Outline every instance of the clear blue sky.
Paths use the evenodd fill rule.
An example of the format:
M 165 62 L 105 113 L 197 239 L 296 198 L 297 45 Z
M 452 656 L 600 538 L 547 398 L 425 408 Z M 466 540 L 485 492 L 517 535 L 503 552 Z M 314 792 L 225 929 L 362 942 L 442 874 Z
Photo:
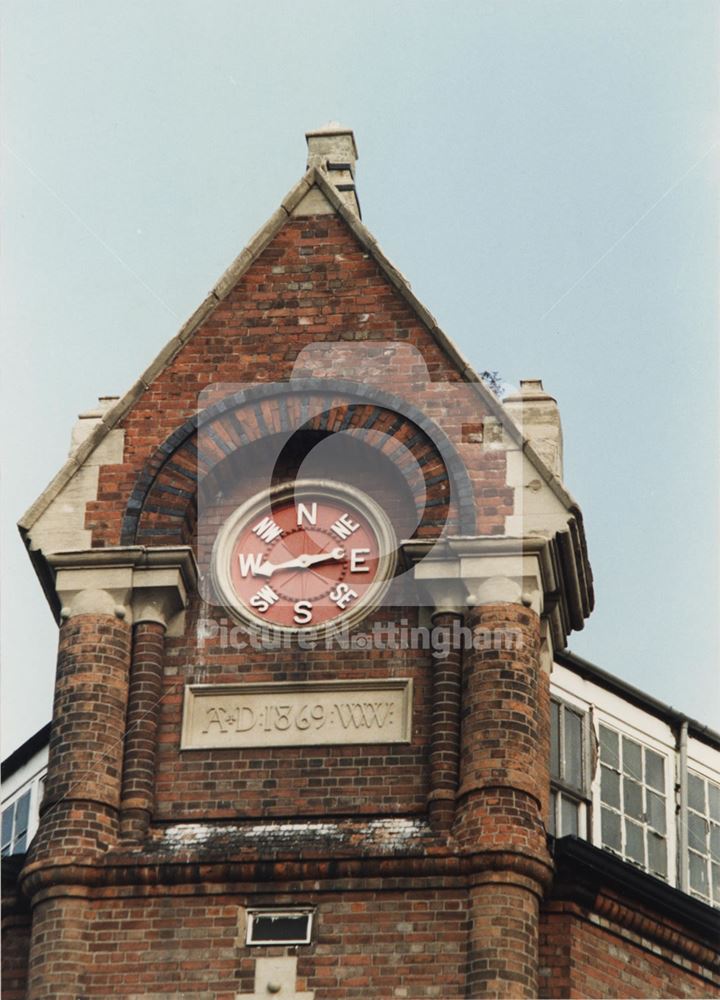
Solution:
M 565 430 L 567 486 L 583 506 L 596 585 L 597 610 L 570 648 L 679 709 L 719 727 L 717 534 L 718 126 L 719 5 L 712 0 L 365 1 L 362 5 L 214 0 L 5 0 L 3 7 L 3 296 L 4 365 L 3 623 L 4 753 L 49 719 L 57 632 L 13 524 L 64 461 L 75 416 L 102 395 L 122 393 L 175 331 L 305 168 L 304 132 L 334 118 L 354 127 L 359 148 L 358 185 L 364 220 L 444 328 L 478 369 L 497 369 L 508 382 L 539 375 L 559 401 Z

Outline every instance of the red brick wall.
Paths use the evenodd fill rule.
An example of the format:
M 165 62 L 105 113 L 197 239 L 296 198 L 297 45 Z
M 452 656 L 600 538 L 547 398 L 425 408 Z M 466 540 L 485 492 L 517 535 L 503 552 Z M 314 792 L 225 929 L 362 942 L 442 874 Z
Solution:
M 360 649 L 341 653 L 323 648 L 298 654 L 297 650 L 270 652 L 248 650 L 242 653 L 221 650 L 221 637 L 207 645 L 202 656 L 202 672 L 198 670 L 197 651 L 182 640 L 168 640 L 165 677 L 165 694 L 161 703 L 157 763 L 157 819 L 209 819 L 246 817 L 421 812 L 425 809 L 431 689 L 430 653 L 406 650 L 366 652 Z M 413 737 L 411 744 L 390 744 L 220 750 L 179 751 L 184 682 L 198 679 L 206 683 L 349 680 L 411 676 L 414 690 Z M 396 620 L 393 609 L 373 615 L 354 631 L 369 631 L 373 621 Z M 407 611 L 407 621 L 415 622 L 415 615 Z
M 418 891 L 341 892 L 321 895 L 306 894 L 281 897 L 285 903 L 318 904 L 315 938 L 311 945 L 298 948 L 298 989 L 315 990 L 316 1000 L 360 1000 L 396 997 L 457 999 L 465 997 L 464 982 L 466 954 L 467 920 L 463 895 L 455 889 Z M 184 990 L 188 996 L 204 991 L 215 1000 L 234 1000 L 236 993 L 253 993 L 256 957 L 285 954 L 283 948 L 247 947 L 239 934 L 240 904 L 264 902 L 261 896 L 249 900 L 224 895 L 204 898 L 180 897 L 96 901 L 92 906 L 89 967 L 84 981 L 86 997 L 123 997 L 129 994 Z
M 29 912 L 27 915 L 3 917 L 2 932 L 2 962 L 1 993 L 3 1000 L 24 1000 L 26 993 L 31 924 Z
M 578 906 L 569 904 L 552 904 L 541 918 L 540 945 L 540 996 L 549 998 L 562 997 L 607 998 L 619 997 L 638 998 L 703 998 L 720 996 L 720 975 L 713 977 L 706 967 L 678 947 L 665 946 L 650 938 L 633 933 L 625 927 L 593 914 L 589 915 Z M 679 944 L 685 937 L 677 930 L 674 938 Z
M 88 959 L 88 908 L 85 898 L 60 897 L 44 899 L 34 907 L 32 938 L 30 950 L 28 995 L 34 1000 L 76 1000 L 83 995 L 82 985 Z

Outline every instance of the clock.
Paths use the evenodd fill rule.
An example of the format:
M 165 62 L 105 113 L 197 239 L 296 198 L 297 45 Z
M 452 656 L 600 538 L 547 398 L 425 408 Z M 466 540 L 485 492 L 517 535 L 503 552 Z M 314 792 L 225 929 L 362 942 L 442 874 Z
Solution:
M 387 515 L 374 500 L 357 489 L 324 480 L 300 480 L 264 491 L 243 504 L 228 518 L 218 533 L 212 553 L 212 576 L 217 595 L 231 614 L 240 622 L 251 627 L 296 634 L 318 630 L 326 633 L 354 625 L 380 602 L 394 574 L 396 559 L 396 538 Z

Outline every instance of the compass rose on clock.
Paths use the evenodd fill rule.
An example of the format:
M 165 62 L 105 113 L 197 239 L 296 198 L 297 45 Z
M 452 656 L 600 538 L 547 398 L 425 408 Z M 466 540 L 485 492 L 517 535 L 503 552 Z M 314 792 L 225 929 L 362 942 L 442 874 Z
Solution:
M 243 623 L 288 632 L 300 632 L 321 628 L 326 631 L 354 624 L 378 603 L 389 584 L 395 569 L 395 536 L 386 514 L 374 500 L 356 489 L 326 481 L 303 480 L 261 492 L 234 512 L 220 530 L 213 550 L 212 573 L 218 593 L 232 614 Z

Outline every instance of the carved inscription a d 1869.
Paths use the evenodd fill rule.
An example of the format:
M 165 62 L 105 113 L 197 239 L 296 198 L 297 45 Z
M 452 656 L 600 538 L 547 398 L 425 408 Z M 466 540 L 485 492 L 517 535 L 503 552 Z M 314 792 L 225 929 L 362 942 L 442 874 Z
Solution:
M 407 678 L 385 680 L 221 685 L 190 684 L 185 687 L 181 749 L 381 743 L 406 743 L 411 741 L 412 711 L 412 680 Z

